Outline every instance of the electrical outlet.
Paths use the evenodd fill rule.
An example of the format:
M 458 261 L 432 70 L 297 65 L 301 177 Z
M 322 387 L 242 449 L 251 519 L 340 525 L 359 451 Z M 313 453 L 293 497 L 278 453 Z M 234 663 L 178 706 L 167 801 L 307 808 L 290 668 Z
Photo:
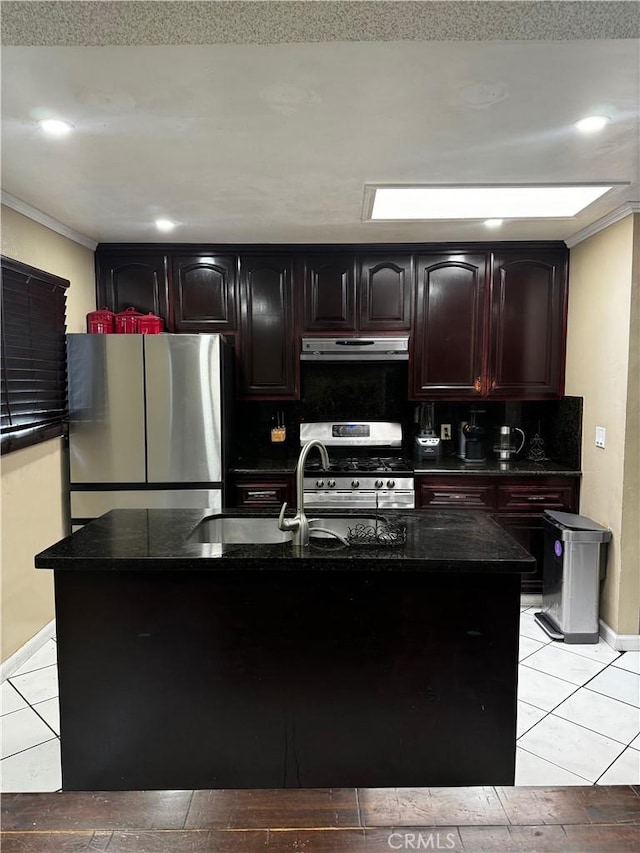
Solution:
M 595 445 L 596 447 L 604 449 L 606 445 L 606 428 L 602 427 L 596 426 L 595 431 Z
M 441 424 L 441 440 L 451 440 L 451 424 Z

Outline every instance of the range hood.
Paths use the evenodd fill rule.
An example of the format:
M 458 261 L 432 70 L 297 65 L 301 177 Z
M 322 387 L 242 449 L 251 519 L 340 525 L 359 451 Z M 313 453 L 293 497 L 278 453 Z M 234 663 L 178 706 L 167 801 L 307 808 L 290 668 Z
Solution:
M 407 361 L 409 356 L 409 337 L 367 337 L 308 337 L 302 338 L 301 360 L 307 360 L 341 362 L 385 361 Z

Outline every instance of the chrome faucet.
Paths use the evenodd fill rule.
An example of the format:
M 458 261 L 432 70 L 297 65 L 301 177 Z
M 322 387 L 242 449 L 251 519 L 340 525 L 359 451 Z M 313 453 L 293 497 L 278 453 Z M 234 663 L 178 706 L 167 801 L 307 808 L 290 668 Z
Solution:
M 320 441 L 315 439 L 306 443 L 301 449 L 296 468 L 296 497 L 297 505 L 296 514 L 293 519 L 285 519 L 284 515 L 288 504 L 283 502 L 278 521 L 279 530 L 291 530 L 293 534 L 293 544 L 301 547 L 307 547 L 309 543 L 309 524 L 304 511 L 304 488 L 303 483 L 304 467 L 309 451 L 315 447 L 319 450 L 323 466 L 326 470 L 329 466 L 329 458 L 325 445 Z

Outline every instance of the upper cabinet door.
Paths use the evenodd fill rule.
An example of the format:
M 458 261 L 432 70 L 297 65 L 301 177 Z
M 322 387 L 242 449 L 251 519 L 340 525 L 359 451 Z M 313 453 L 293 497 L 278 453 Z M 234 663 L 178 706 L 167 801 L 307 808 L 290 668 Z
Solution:
M 359 257 L 358 272 L 359 318 L 359 329 L 365 331 L 409 331 L 411 324 L 410 312 L 413 283 L 412 257 L 409 253 L 395 256 L 383 255 L 367 255 Z
M 563 394 L 566 335 L 567 283 L 567 252 L 562 250 L 521 250 L 498 251 L 494 258 L 491 290 L 490 333 L 491 346 L 487 393 L 491 396 L 513 399 L 518 397 L 532 399 L 558 398 Z
M 97 297 L 98 307 L 105 305 L 117 313 L 129 307 L 134 307 L 142 313 L 152 313 L 163 318 L 169 328 L 168 298 L 167 257 L 162 253 L 130 252 L 124 251 L 97 254 Z
M 419 256 L 417 260 L 418 279 L 412 362 L 411 369 L 413 397 L 431 399 L 442 397 L 461 399 L 478 398 L 484 390 L 483 373 L 485 339 L 484 332 L 485 295 L 488 257 L 484 254 L 470 255 L 441 255 Z
M 304 331 L 354 331 L 356 327 L 355 322 L 355 258 L 353 254 L 339 254 L 310 255 L 305 257 L 304 286 Z
M 190 255 L 174 257 L 172 267 L 172 302 L 174 310 L 174 329 L 179 332 L 215 332 L 234 331 L 237 327 L 236 310 L 237 257 L 233 255 Z
M 299 346 L 296 335 L 292 285 L 292 256 L 263 255 L 259 256 L 240 256 L 240 337 L 239 348 L 241 393 L 245 396 L 278 399 L 294 399 L 299 397 Z

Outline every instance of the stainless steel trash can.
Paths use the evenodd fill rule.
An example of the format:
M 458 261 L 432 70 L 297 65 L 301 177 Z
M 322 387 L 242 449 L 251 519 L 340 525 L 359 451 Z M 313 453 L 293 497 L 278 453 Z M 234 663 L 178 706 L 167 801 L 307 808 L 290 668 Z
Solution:
M 599 593 L 600 581 L 605 577 L 607 544 L 611 538 L 611 531 L 599 524 L 583 516 L 558 511 L 546 510 L 544 516 L 543 602 L 541 611 L 534 614 L 536 620 L 550 637 L 569 643 L 597 643 L 599 638 Z

